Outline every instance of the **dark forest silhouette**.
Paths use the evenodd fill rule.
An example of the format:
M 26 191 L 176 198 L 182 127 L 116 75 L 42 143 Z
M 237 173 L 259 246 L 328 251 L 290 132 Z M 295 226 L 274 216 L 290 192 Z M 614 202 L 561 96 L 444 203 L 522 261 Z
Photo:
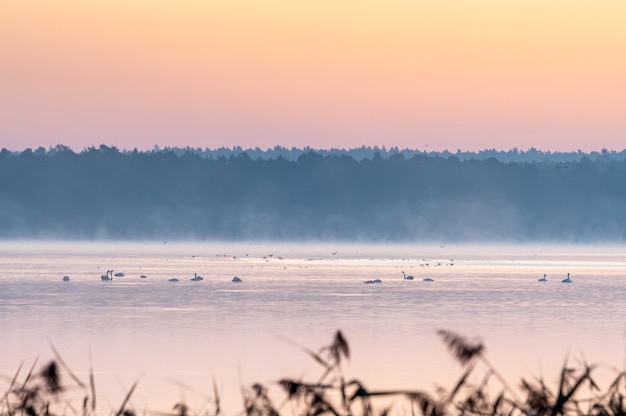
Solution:
M 619 241 L 626 239 L 626 160 L 623 152 L 569 153 L 545 153 L 534 150 L 501 152 L 489 151 L 474 153 L 427 153 L 394 149 L 362 148 L 349 151 L 275 148 L 259 152 L 237 148 L 210 152 L 197 149 L 155 149 L 151 151 L 123 151 L 103 145 L 75 152 L 65 146 L 16 152 L 0 150 L 0 238 L 161 239 L 400 241 L 443 241 L 580 242 Z

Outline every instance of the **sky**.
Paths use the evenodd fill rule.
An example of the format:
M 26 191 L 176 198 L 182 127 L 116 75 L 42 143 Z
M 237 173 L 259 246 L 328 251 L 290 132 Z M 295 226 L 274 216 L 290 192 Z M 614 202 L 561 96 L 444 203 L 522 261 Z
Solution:
M 613 0 L 105 0 L 0 0 L 0 147 L 16 150 L 65 144 L 77 151 L 104 143 L 124 149 L 181 146 L 217 148 L 222 146 L 348 148 L 373 145 L 439 151 L 527 148 L 555 151 L 626 149 L 626 0 Z

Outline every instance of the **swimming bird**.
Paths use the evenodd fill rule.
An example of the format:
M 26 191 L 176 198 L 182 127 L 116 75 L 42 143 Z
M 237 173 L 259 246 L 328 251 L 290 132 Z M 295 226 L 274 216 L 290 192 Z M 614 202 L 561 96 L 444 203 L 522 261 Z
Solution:
M 242 282 L 244 281 L 240 278 L 236 276 L 234 278 L 233 276 L 232 282 L 237 282 L 235 283 Z
M 113 272 L 112 270 L 108 270 L 106 274 L 102 275 L 101 276 L 101 280 L 104 281 L 109 281 L 113 280 Z
M 543 278 L 538 279 L 539 282 L 547 282 L 547 278 L 545 273 L 543 277 Z
M 62 280 L 66 282 L 70 281 L 70 277 L 66 275 L 64 275 Z
M 126 275 L 122 272 L 117 272 L 119 273 L 115 273 L 115 277 L 123 277 Z
M 569 283 L 573 282 L 570 277 L 570 275 L 568 272 L 567 277 L 567 278 L 562 280 L 562 283 Z
M 403 277 L 404 275 L 404 280 L 413 280 L 414 278 L 414 276 L 410 275 L 407 276 L 404 271 L 402 271 Z
M 425 282 L 431 282 L 435 280 L 429 277 L 427 277 L 422 280 Z
M 141 275 L 140 278 L 143 279 L 147 278 L 147 276 L 145 275 Z
M 379 279 L 376 279 L 372 280 L 368 280 L 363 283 L 367 284 L 372 284 L 381 283 L 383 282 Z
M 171 278 L 167 280 L 170 282 L 179 282 L 179 279 L 177 278 Z
M 199 281 L 203 280 L 203 277 L 198 275 L 195 273 L 194 272 L 194 277 L 189 280 L 194 281 Z

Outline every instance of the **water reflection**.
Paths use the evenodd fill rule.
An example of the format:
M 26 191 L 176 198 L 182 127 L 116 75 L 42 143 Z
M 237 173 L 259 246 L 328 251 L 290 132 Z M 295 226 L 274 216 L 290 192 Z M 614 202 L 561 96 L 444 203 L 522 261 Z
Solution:
M 481 334 L 495 365 L 516 380 L 523 375 L 558 370 L 567 351 L 584 352 L 587 360 L 620 364 L 624 356 L 624 329 L 623 301 L 626 297 L 625 266 L 619 247 L 458 247 L 205 244 L 135 244 L 1 243 L 0 252 L 0 333 L 4 334 L 0 352 L 0 369 L 4 375 L 12 374 L 21 361 L 50 356 L 49 339 L 75 372 L 83 374 L 93 365 L 102 393 L 114 409 L 136 379 L 141 378 L 134 403 L 146 403 L 154 410 L 169 410 L 184 391 L 171 380 L 182 381 L 204 391 L 211 391 L 213 377 L 218 381 L 226 408 L 232 413 L 240 409 L 239 385 L 259 381 L 269 383 L 286 376 L 298 377 L 317 368 L 302 351 L 283 341 L 288 338 L 312 349 L 325 344 L 338 327 L 346 334 L 355 352 L 347 372 L 378 388 L 432 388 L 435 382 L 446 385 L 460 373 L 434 332 L 443 327 L 468 335 Z M 106 283 L 99 277 L 109 269 L 125 271 L 125 275 Z M 205 277 L 201 282 L 188 281 L 195 272 Z M 568 285 L 559 283 L 570 272 L 574 282 Z M 363 285 L 367 279 L 381 279 L 381 285 Z M 403 280 L 401 270 L 416 277 L 411 281 Z M 181 279 L 176 285 L 167 281 L 176 275 Z M 71 282 L 61 282 L 62 275 L 71 275 Z M 537 282 L 544 273 L 549 277 L 546 283 Z M 434 282 L 422 282 L 424 276 L 433 277 Z M 235 274 L 245 281 L 232 283 Z

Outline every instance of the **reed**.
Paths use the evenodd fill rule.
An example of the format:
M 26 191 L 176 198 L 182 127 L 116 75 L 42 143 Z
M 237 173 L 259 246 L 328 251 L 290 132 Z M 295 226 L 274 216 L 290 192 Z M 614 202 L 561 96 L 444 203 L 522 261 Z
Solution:
M 391 415 L 430 416 L 462 415 L 467 416 L 557 416 L 561 415 L 626 416 L 626 371 L 616 371 L 616 376 L 606 389 L 601 389 L 594 380 L 594 373 L 598 366 L 584 363 L 572 367 L 566 357 L 563 363 L 557 383 L 552 389 L 542 377 L 531 380 L 521 379 L 517 389 L 513 388 L 497 371 L 487 359 L 483 342 L 468 339 L 451 331 L 439 330 L 438 334 L 452 355 L 463 367 L 463 373 L 450 389 L 433 394 L 422 390 L 383 390 L 369 389 L 357 379 L 346 379 L 342 366 L 350 357 L 350 347 L 342 331 L 337 331 L 329 344 L 316 351 L 303 347 L 299 347 L 320 366 L 320 376 L 311 380 L 284 378 L 269 386 L 256 383 L 241 389 L 242 408 L 235 416 L 279 416 L 284 415 L 307 416 L 329 415 L 334 416 L 387 416 Z M 51 345 L 55 358 L 36 371 L 37 359 L 23 376 L 23 362 L 9 381 L 9 387 L 0 398 L 0 416 L 97 415 L 94 374 L 90 370 L 88 383 L 84 383 L 72 373 L 54 347 Z M 222 412 L 218 390 L 214 379 L 212 396 L 207 395 L 210 406 L 193 414 L 185 403 L 176 403 L 169 411 L 157 413 L 163 416 L 221 416 Z M 138 413 L 129 404 L 138 382 L 134 382 L 117 409 L 108 411 L 116 416 L 134 416 Z M 63 397 L 69 387 L 82 389 L 83 393 L 82 405 L 78 406 Z M 477 385 L 469 381 L 475 378 L 479 361 L 486 369 Z M 66 377 L 70 379 L 73 386 L 63 384 Z M 495 386 L 496 394 L 490 393 Z

